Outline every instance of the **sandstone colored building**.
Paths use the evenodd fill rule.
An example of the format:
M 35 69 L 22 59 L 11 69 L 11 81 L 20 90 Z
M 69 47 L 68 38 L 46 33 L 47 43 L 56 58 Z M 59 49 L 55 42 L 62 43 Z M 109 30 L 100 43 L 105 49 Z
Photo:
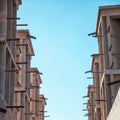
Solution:
M 30 115 L 30 120 L 41 120 L 39 119 L 40 117 L 40 102 L 39 95 L 40 97 L 39 90 L 40 84 L 42 83 L 41 78 L 39 74 L 40 73 L 37 68 L 32 68 L 30 69 L 31 73 L 31 78 L 30 83 L 31 87 L 30 92 L 30 114 L 27 115 Z
M 47 100 L 42 93 L 41 95 L 40 93 L 39 98 L 39 102 L 40 100 L 39 104 L 40 108 L 39 106 L 39 120 L 44 120 L 45 117 L 49 117 L 50 116 L 45 116 L 45 112 L 48 112 L 46 111 L 45 110 L 45 105 L 47 105 L 46 100 Z
M 17 49 L 16 50 L 16 59 L 18 66 L 19 70 L 16 75 L 17 77 L 15 86 L 14 105 L 19 107 L 16 108 L 18 109 L 14 109 L 14 113 L 16 118 L 16 120 L 43 120 L 41 119 L 40 119 L 40 115 L 43 115 L 39 113 L 40 109 L 42 109 L 41 106 L 41 99 L 39 98 L 40 94 L 40 85 L 42 82 L 40 75 L 41 74 L 37 68 L 36 67 L 32 67 L 31 69 L 31 59 L 34 54 L 34 53 L 31 40 L 31 36 L 29 32 L 29 30 L 17 30 L 17 38 L 19 38 L 19 41 L 16 42 Z M 43 110 L 44 112 L 44 109 Z
M 94 92 L 95 94 L 94 87 L 93 85 L 89 85 L 88 88 L 88 97 L 89 97 L 87 105 L 88 112 L 87 116 L 88 114 L 89 120 L 94 120 L 94 116 L 95 104 L 94 100 L 95 96 Z
M 18 19 L 16 14 L 18 8 L 21 3 L 21 0 L 1 0 L 0 3 L 0 120 L 7 120 L 9 117 L 9 120 L 14 120 L 13 111 L 14 108 L 13 103 L 14 90 L 14 86 L 16 78 L 16 71 L 18 71 L 18 67 L 16 63 L 15 55 L 16 55 L 15 51 L 16 51 L 15 45 L 15 41 L 19 39 L 16 38 L 16 20 Z
M 16 30 L 17 22 L 18 19 L 16 13 L 17 15 L 17 10 L 19 6 L 22 2 L 21 0 L 1 0 L 0 3 L 0 55 L 0 120 L 44 120 L 44 112 L 45 107 L 46 103 L 44 96 L 44 95 L 40 94 L 40 90 L 39 88 L 41 83 L 42 83 L 40 75 L 41 74 L 37 68 L 31 68 L 31 59 L 33 55 L 34 57 L 34 52 L 32 44 L 31 39 L 37 39 L 33 36 L 31 36 L 29 30 L 25 30 L 21 29 L 22 30 Z M 44 111 L 42 113 L 38 113 L 42 111 Z
M 30 115 L 26 114 L 30 112 L 30 86 L 31 88 L 30 81 L 30 71 L 31 73 L 30 69 L 31 65 L 30 62 L 31 64 L 31 58 L 34 54 L 34 53 L 31 41 L 30 36 L 29 30 L 17 30 L 17 38 L 19 38 L 18 42 L 17 40 L 16 43 L 16 62 L 18 66 L 19 69 L 17 73 L 16 74 L 16 82 L 15 87 L 14 104 L 15 106 L 19 106 L 18 107 L 17 109 L 14 109 L 14 112 L 17 120 L 29 120 L 29 116 Z
M 105 6 L 99 7 L 97 23 L 96 32 L 92 34 L 95 38 L 96 36 L 98 40 L 98 47 L 99 53 L 97 54 L 92 55 L 93 59 L 91 72 L 93 73 L 93 83 L 95 94 L 95 99 L 92 101 L 95 102 L 94 113 L 94 120 L 119 120 L 120 118 L 120 113 L 119 115 L 120 107 L 120 101 L 119 103 L 120 92 L 119 88 L 120 84 L 120 6 L 118 5 L 114 5 L 116 6 Z M 99 116 L 99 117 L 96 118 L 96 111 Z

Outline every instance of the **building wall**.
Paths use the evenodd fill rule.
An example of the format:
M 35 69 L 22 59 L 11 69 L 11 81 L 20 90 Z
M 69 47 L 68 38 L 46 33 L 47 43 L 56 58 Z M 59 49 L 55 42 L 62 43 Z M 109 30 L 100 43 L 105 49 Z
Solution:
M 95 90 L 93 85 L 89 85 L 88 88 L 88 99 L 89 97 L 87 105 L 88 113 L 88 119 L 90 120 L 94 120 L 95 114 L 94 115 L 95 109 Z
M 105 6 L 99 7 L 97 24 L 96 31 L 95 35 L 96 34 L 98 41 L 98 47 L 99 51 L 97 55 L 98 56 L 99 56 L 98 67 L 96 66 L 96 62 L 95 61 L 96 57 L 94 55 L 93 60 L 92 66 L 93 80 L 93 85 L 98 87 L 99 89 L 99 91 L 95 91 L 100 95 L 95 97 L 99 99 L 100 104 L 99 106 L 101 110 L 100 109 L 101 115 L 101 120 L 114 120 L 118 120 L 120 117 L 118 113 L 119 109 L 119 92 L 118 92 L 120 84 L 120 41 L 120 5 L 115 5 L 117 6 Z M 96 68 L 98 68 L 99 72 L 97 73 L 93 71 L 96 70 L 94 71 L 98 70 Z M 98 81 L 98 77 L 99 79 L 99 85 L 97 85 Z M 95 103 L 96 105 L 98 104 L 96 103 Z M 95 120 L 97 119 L 96 117 Z M 108 119 L 107 117 L 108 115 Z
M 100 61 L 101 55 L 100 54 L 96 54 L 94 55 L 93 56 L 92 68 L 93 74 L 93 85 L 95 93 L 95 97 L 94 102 L 95 106 L 94 107 L 94 115 L 95 113 L 94 118 L 96 120 L 101 120 L 101 107 L 100 106 L 102 102 L 105 102 L 103 101 L 105 100 L 101 99 L 100 94 L 100 75 L 102 74 L 101 70 L 102 72 L 101 67 Z
M 12 0 L 1 0 L 0 3 L 0 38 L 0 57 L 1 55 L 0 64 L 0 99 L 0 119 L 1 119 L 5 120 L 9 118 L 10 120 L 14 120 L 13 111 L 14 86 L 15 81 L 16 77 L 15 75 L 16 73 L 17 67 L 15 60 L 15 50 L 16 32 L 16 19 L 12 19 L 15 18 L 16 18 L 16 14 L 19 4 L 16 4 L 16 1 Z M 12 108 L 7 108 L 10 107 Z
M 110 6 L 106 7 L 101 7 L 99 10 L 99 22 L 98 30 L 99 32 L 97 33 L 99 37 L 99 33 L 101 32 L 101 37 L 102 38 L 98 37 L 98 41 L 102 40 L 104 42 L 101 44 L 99 44 L 99 48 L 102 48 L 103 50 L 104 55 L 103 57 L 104 65 L 104 69 L 105 70 L 115 72 L 113 73 L 110 72 L 106 73 L 104 72 L 104 77 L 102 78 L 103 80 L 101 84 L 101 86 L 102 94 L 101 94 L 106 101 L 106 102 L 103 103 L 101 107 L 104 108 L 103 114 L 103 118 L 106 119 L 109 113 L 114 102 L 116 96 L 118 92 L 119 86 L 119 82 L 118 84 L 110 85 L 109 83 L 113 82 L 117 80 L 119 80 L 120 74 L 119 76 L 120 72 L 116 74 L 116 72 L 119 68 L 119 46 L 119 35 L 120 31 L 119 27 L 120 23 L 119 18 L 120 20 L 119 16 L 120 6 Z M 100 28 L 101 25 L 101 30 Z
M 17 38 L 21 39 L 17 41 L 16 44 L 16 50 L 17 48 L 16 57 L 18 59 L 16 59 L 18 66 L 19 70 L 17 74 L 17 77 L 15 86 L 15 90 L 14 105 L 21 106 L 25 107 L 23 108 L 19 108 L 19 110 L 16 110 L 15 108 L 14 113 L 15 115 L 17 120 L 29 120 L 30 118 L 30 70 L 31 64 L 30 64 L 32 53 L 33 55 L 33 50 L 31 42 L 27 42 L 30 41 L 31 41 L 29 36 L 29 30 L 18 30 L 17 33 Z
M 32 45 L 31 38 L 35 38 L 36 37 L 30 35 L 29 30 L 17 30 L 17 33 L 16 30 L 17 23 L 16 20 L 18 19 L 16 13 L 17 15 L 17 10 L 22 1 L 20 0 L 1 0 L 0 3 L 0 55 L 0 105 L 0 120 L 34 120 L 39 120 L 39 116 L 41 116 L 41 113 L 39 113 L 40 106 L 39 93 L 40 95 L 39 86 L 40 82 L 41 84 L 40 72 L 35 67 L 35 71 L 31 66 L 31 59 L 34 54 L 33 48 Z M 34 99 L 34 111 L 30 109 L 31 105 L 30 107 L 31 100 L 33 102 Z M 35 77 L 30 78 L 31 72 Z M 30 90 L 33 89 L 31 93 L 33 94 L 30 97 Z M 43 105 L 42 110 L 44 110 L 44 105 L 42 104 Z M 36 115 L 35 116 L 35 119 L 34 118 L 32 114 Z M 43 118 L 44 120 L 44 117 L 42 113 Z M 33 80 L 33 82 L 30 81 Z M 32 98 L 34 95 L 33 99 Z
M 107 120 L 119 120 L 120 118 L 120 88 L 113 104 L 110 112 L 107 118 Z
M 31 87 L 30 92 L 30 100 L 31 98 L 30 107 L 30 112 L 33 114 L 30 116 L 30 120 L 35 120 L 33 119 L 38 120 L 40 115 L 39 110 L 40 107 L 39 104 L 40 101 L 39 100 L 40 88 L 39 90 L 40 86 L 41 82 L 42 84 L 41 78 L 39 74 L 39 72 L 37 68 L 31 68 L 30 71 L 31 69 L 31 74 L 30 83 Z
M 44 120 L 46 116 L 45 115 L 45 111 L 46 113 L 45 108 L 46 103 L 47 105 L 46 100 L 43 94 L 40 94 L 39 97 L 39 102 L 40 100 L 39 105 L 39 112 L 40 116 L 39 116 L 38 120 Z

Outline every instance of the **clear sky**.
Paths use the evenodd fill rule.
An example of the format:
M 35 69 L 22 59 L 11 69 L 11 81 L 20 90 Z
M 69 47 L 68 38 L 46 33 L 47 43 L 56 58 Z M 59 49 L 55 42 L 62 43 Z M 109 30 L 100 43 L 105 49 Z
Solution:
M 87 117 L 82 116 L 87 112 L 81 110 L 86 108 L 86 106 L 82 104 L 87 101 L 81 97 L 87 95 L 87 86 L 93 81 L 86 78 L 92 76 L 89 74 L 85 74 L 85 71 L 91 70 L 91 54 L 97 53 L 97 39 L 92 37 L 88 37 L 89 33 L 95 32 L 96 28 L 96 24 L 98 12 L 98 6 L 118 4 L 120 3 L 120 0 L 22 0 L 22 4 L 18 11 L 18 17 L 22 18 L 17 22 L 24 24 L 28 23 L 29 27 L 23 27 L 24 29 L 29 29 L 31 34 L 32 35 L 37 37 L 37 39 L 32 41 L 35 54 L 32 58 L 32 66 L 36 67 L 44 74 L 41 77 L 43 82 L 41 86 L 40 92 L 45 95 L 46 98 L 48 98 L 46 109 L 48 112 L 44 114 L 52 116 L 44 120 L 87 120 Z M 20 30 L 22 27 L 19 27 Z

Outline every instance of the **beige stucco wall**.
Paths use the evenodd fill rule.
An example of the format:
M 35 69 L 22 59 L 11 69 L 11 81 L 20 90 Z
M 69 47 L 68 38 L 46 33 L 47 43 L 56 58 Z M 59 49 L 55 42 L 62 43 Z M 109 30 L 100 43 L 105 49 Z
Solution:
M 118 93 L 112 107 L 110 112 L 107 118 L 107 120 L 120 120 L 120 88 L 118 92 Z

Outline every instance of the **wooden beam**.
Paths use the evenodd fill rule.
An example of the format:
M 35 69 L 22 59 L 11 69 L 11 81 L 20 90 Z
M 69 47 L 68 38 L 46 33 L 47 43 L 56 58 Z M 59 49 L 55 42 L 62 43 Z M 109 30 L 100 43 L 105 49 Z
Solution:
M 6 106 L 6 108 L 24 108 L 24 106 Z
M 87 98 L 89 96 L 83 96 L 83 98 Z
M 105 55 L 101 53 L 98 54 L 93 54 L 91 55 L 92 57 L 95 56 Z
M 24 87 L 19 86 L 15 86 L 15 92 L 23 92 L 21 91 L 25 92 L 26 90 L 25 91 Z
M 20 20 L 20 18 L 9 18 L 8 16 L 7 20 Z
M 46 111 L 38 111 L 41 112 L 48 112 Z
M 28 24 L 18 24 L 15 26 L 28 26 Z
M 30 38 L 35 39 L 36 39 L 36 37 L 31 35 L 29 35 Z
M 89 73 L 93 71 L 91 70 L 87 71 L 84 73 Z
M 20 38 L 8 38 L 5 40 L 9 41 L 13 41 L 20 40 Z
M 82 111 L 88 111 L 88 109 L 82 109 Z
M 22 91 L 15 91 L 15 93 L 23 92 L 27 92 L 24 90 L 20 90 Z
M 89 33 L 88 36 L 95 35 L 98 33 L 94 32 L 93 33 Z
M 28 62 L 16 62 L 16 64 L 28 64 Z
M 95 77 L 87 77 L 87 79 L 93 79 Z
M 112 43 L 109 48 L 109 51 L 111 51 L 112 47 Z
M 111 82 L 107 84 L 108 86 L 120 83 L 120 80 L 116 80 L 116 81 Z
M 26 71 L 26 73 L 33 73 L 31 72 L 35 73 L 43 75 L 44 74 L 38 71 Z

